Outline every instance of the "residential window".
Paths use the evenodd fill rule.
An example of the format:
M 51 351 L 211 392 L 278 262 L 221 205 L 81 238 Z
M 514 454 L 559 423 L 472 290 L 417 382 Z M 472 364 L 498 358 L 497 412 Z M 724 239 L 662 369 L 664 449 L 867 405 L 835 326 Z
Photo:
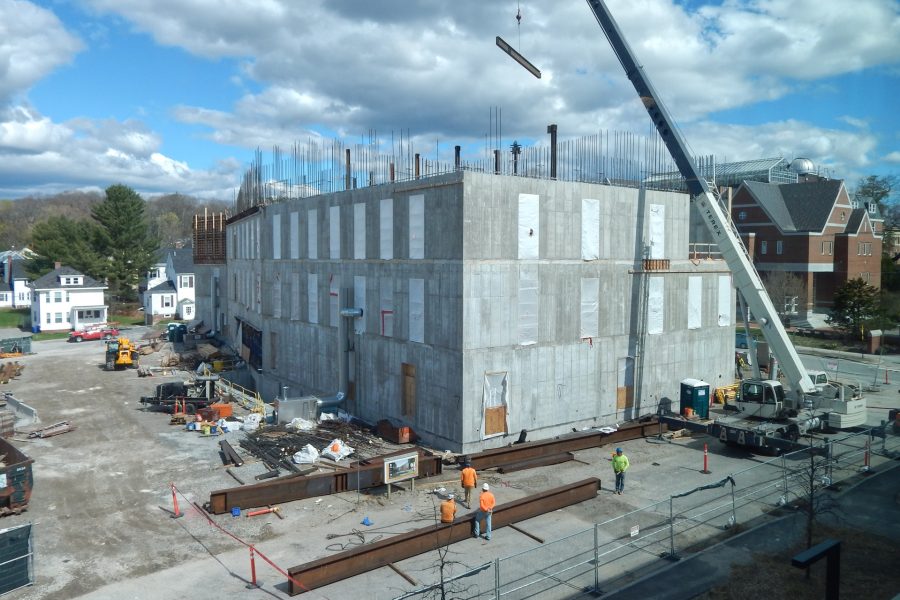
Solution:
M 54 302 L 58 303 L 62 302 L 62 292 L 58 291 L 59 292 L 54 292 Z
M 784 314 L 791 315 L 797 314 L 797 304 L 798 296 L 784 296 Z
M 869 284 L 871 275 L 869 272 L 863 272 L 861 273 L 860 274 L 860 278 L 867 284 Z
M 833 241 L 822 241 L 822 255 L 833 255 Z
M 164 308 L 168 308 L 173 306 L 173 301 L 172 296 L 168 295 L 164 295 L 163 297 L 162 295 L 162 307 Z
M 0 302 L 6 302 L 7 300 L 7 294 L 3 293 L 0 293 Z
M 46 292 L 45 295 L 45 302 L 50 304 L 51 298 L 50 292 Z
M 54 314 L 55 319 L 55 323 L 62 323 L 63 321 L 61 312 L 58 312 Z
M 778 240 L 777 242 L 776 240 L 776 254 L 781 255 L 783 252 L 783 242 L 782 240 Z
M 841 221 L 845 221 L 846 217 L 846 213 L 845 211 L 841 211 Z
M 746 211 L 743 211 L 743 210 L 738 213 L 738 219 L 743 221 L 744 220 L 746 219 L 747 215 Z
M 46 313 L 46 323 L 49 324 L 52 322 L 51 319 L 51 313 L 47 312 L 49 313 Z
M 70 285 L 71 283 L 71 278 L 67 277 L 65 277 L 64 280 L 64 285 Z
M 767 241 L 764 240 L 760 242 L 760 253 L 763 255 L 767 254 Z
M 68 291 L 66 291 L 66 298 L 65 298 L 67 303 L 71 302 L 70 297 L 70 292 Z
M 193 275 L 186 275 L 181 277 L 181 281 L 180 286 L 184 288 L 194 288 L 194 279 Z

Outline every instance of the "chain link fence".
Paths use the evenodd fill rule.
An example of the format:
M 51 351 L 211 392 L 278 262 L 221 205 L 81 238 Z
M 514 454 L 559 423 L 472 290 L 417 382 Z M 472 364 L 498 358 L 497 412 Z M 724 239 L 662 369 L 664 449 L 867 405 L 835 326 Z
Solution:
M 552 600 L 613 591 L 642 576 L 662 561 L 676 559 L 682 554 L 696 551 L 740 531 L 744 524 L 757 523 L 760 518 L 776 518 L 772 513 L 779 507 L 813 500 L 814 504 L 827 497 L 821 492 L 860 474 L 883 466 L 900 456 L 900 438 L 881 427 L 832 437 L 824 442 L 812 442 L 809 447 L 775 457 L 707 485 L 692 489 L 595 525 L 588 529 L 516 554 L 498 559 L 449 577 L 440 582 L 398 596 L 395 600 L 432 598 L 522 600 L 538 598 Z

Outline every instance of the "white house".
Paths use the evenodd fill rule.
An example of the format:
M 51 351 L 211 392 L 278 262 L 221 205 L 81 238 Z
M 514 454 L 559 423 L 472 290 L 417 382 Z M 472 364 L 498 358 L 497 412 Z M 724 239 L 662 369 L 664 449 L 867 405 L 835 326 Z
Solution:
M 164 265 L 156 264 L 148 274 L 148 288 L 144 295 L 145 320 L 148 325 L 163 319 L 174 318 L 193 320 L 196 314 L 195 299 L 195 279 L 192 248 L 189 246 L 184 248 L 168 249 Z
M 108 322 L 108 307 L 104 302 L 104 291 L 107 287 L 70 267 L 61 266 L 56 262 L 56 268 L 32 283 L 32 331 L 53 331 L 80 330 L 89 325 Z
M 22 252 L 9 251 L 0 253 L 0 307 L 13 308 L 31 307 L 31 290 L 29 286 L 29 280 L 24 268 L 25 260 L 28 255 Z

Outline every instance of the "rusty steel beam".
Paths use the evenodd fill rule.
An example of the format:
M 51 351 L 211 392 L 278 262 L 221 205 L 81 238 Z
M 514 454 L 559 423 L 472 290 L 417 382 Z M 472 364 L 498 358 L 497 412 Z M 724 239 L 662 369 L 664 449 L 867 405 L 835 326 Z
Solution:
M 324 473 L 302 477 L 292 476 L 245 486 L 215 491 L 211 492 L 207 510 L 214 514 L 226 514 L 234 507 L 247 508 L 260 507 L 359 489 L 366 489 L 383 485 L 383 466 L 385 457 L 381 456 L 356 463 L 346 470 L 334 473 Z M 419 478 L 430 477 L 442 473 L 442 464 L 441 457 L 419 449 Z
M 469 461 L 475 470 L 480 470 L 533 460 L 563 453 L 587 449 L 655 435 L 667 430 L 665 424 L 660 429 L 660 424 L 655 416 L 645 422 L 622 426 L 616 432 L 606 434 L 596 430 L 566 434 L 552 439 L 514 444 L 513 446 L 488 450 L 462 458 L 460 462 Z
M 464 540 L 472 535 L 473 517 L 469 515 L 456 518 L 453 523 L 441 523 L 384 539 L 288 569 L 289 576 L 288 585 L 290 594 L 295 595 L 333 583 L 450 544 Z M 600 479 L 589 478 L 584 480 L 549 490 L 497 506 L 493 512 L 492 529 L 496 529 L 594 498 L 600 487 Z
M 497 469 L 499 473 L 505 474 L 528 469 L 559 464 L 574 460 L 574 455 L 570 451 L 565 453 L 552 455 L 515 463 L 506 463 Z

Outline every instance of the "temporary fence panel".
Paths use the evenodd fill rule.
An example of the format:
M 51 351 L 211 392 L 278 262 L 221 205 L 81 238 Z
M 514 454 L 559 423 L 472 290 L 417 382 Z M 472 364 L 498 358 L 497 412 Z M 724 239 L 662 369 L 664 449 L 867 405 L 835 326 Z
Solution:
M 0 530 L 0 595 L 34 584 L 33 582 L 32 524 L 27 524 L 19 526 Z

